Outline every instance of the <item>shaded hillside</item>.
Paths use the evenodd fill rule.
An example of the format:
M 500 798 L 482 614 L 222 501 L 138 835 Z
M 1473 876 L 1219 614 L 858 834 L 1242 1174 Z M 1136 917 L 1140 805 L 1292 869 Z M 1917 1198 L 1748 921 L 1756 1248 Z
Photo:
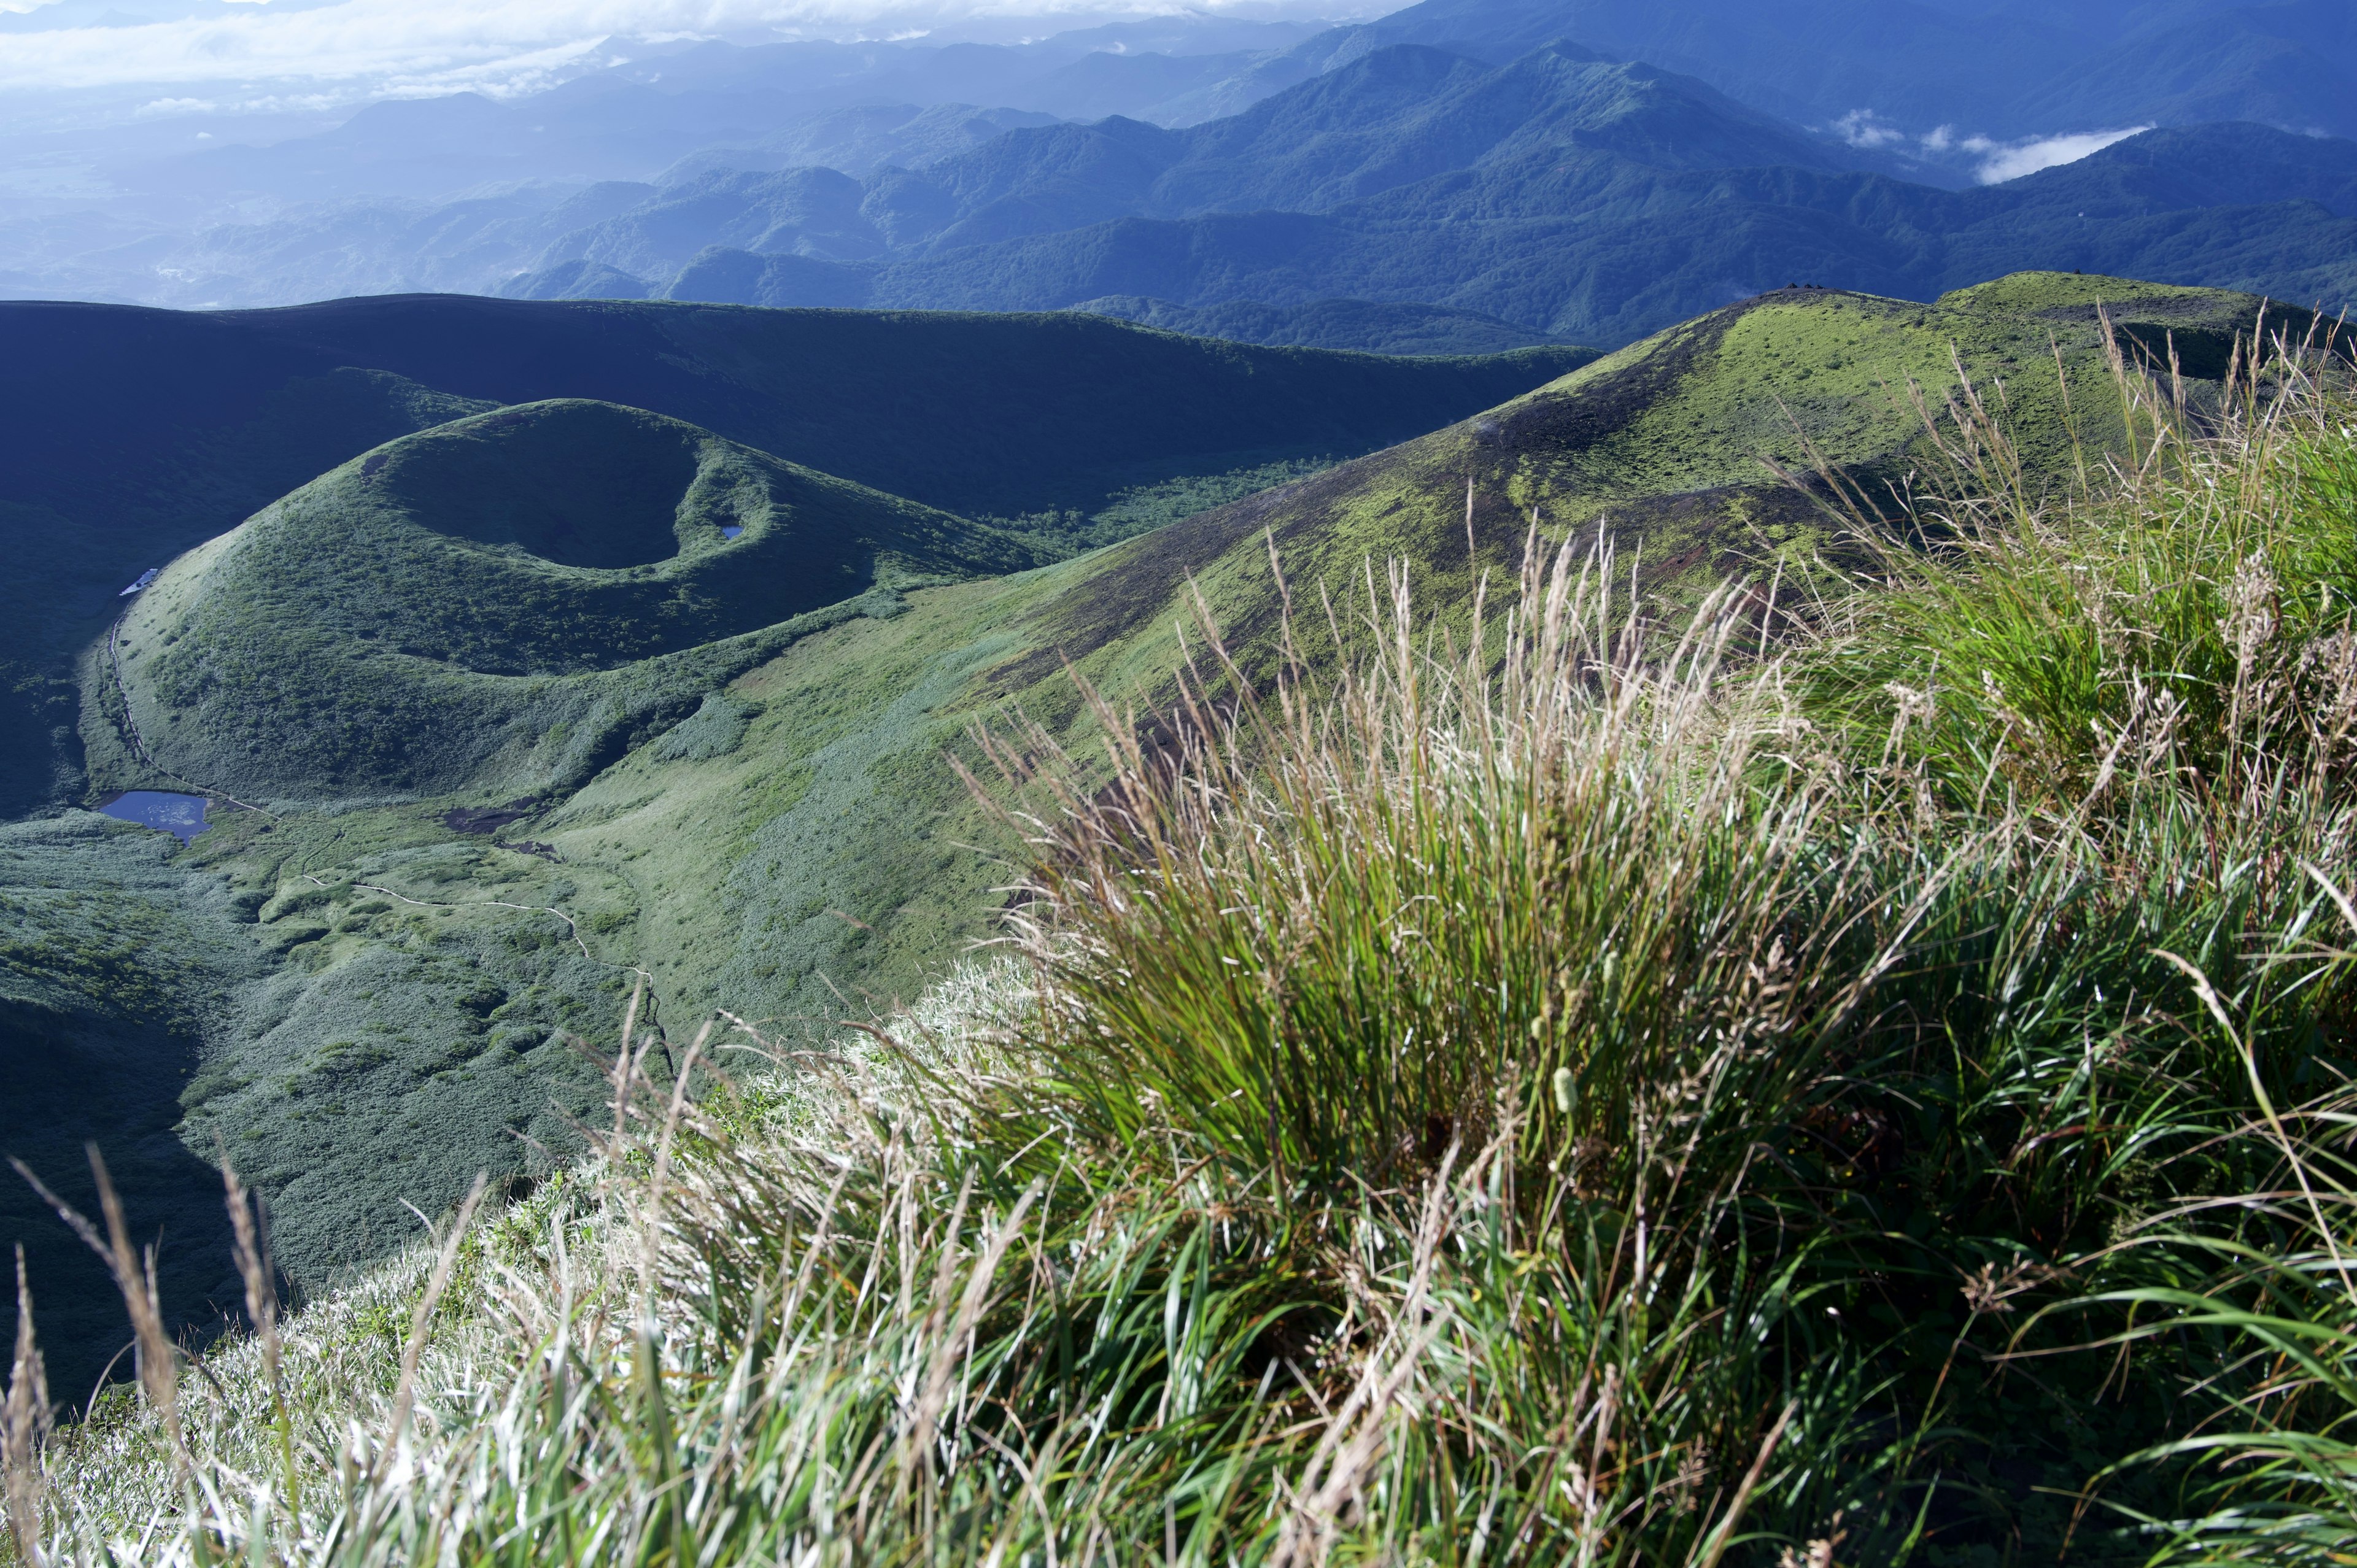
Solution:
M 1438 354 L 1503 351 L 1548 342 L 1547 336 L 1480 313 L 1405 302 L 1379 303 L 1347 299 L 1325 299 L 1297 306 L 1275 306 L 1241 299 L 1194 308 L 1166 300 L 1131 295 L 1115 295 L 1080 302 L 1069 308 L 1191 335 L 1260 343 L 1322 347 L 1390 354 Z
M 1488 360 L 1402 361 L 1194 341 L 1082 316 L 1016 318 L 756 312 L 659 304 L 546 304 L 427 296 L 351 301 L 273 312 L 200 314 L 27 302 L 0 306 L 0 535 L 12 553 L 0 642 L 0 813 L 16 812 L 79 788 L 69 660 L 101 634 L 125 584 L 323 472 L 396 436 L 496 404 L 556 397 L 592 397 L 682 418 L 759 450 L 950 510 L 1013 515 L 1100 508 L 1118 493 L 1165 479 L 1368 450 L 1513 394 L 1579 361 L 1557 349 Z
M 204 1047 L 231 1020 L 226 997 L 264 975 L 268 960 L 243 939 L 239 921 L 252 918 L 219 878 L 192 874 L 167 855 L 172 838 L 79 812 L 59 821 L 0 825 L 0 1156 L 19 1159 L 88 1214 L 98 1211 L 84 1144 L 98 1141 L 144 1239 L 158 1239 L 157 1280 L 180 1319 L 204 1323 L 232 1308 L 241 1294 L 209 1154 L 179 1137 L 181 1088 L 196 1073 Z M 41 1290 L 40 1318 L 66 1328 L 47 1351 L 54 1397 L 79 1406 L 122 1341 L 120 1300 L 104 1267 L 11 1170 L 0 1184 L 0 1248 L 21 1243 Z

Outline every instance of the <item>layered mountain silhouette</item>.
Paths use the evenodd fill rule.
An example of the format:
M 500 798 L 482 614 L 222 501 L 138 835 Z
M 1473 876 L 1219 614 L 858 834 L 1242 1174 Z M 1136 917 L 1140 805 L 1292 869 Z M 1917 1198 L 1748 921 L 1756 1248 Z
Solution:
M 888 167 L 859 180 L 832 169 L 712 173 L 565 237 L 504 291 L 529 298 L 657 295 L 770 306 L 1017 309 L 1092 308 L 1103 298 L 1155 300 L 1166 310 L 1229 313 L 1165 317 L 1255 340 L 1366 344 L 1366 335 L 1314 338 L 1294 310 L 1330 299 L 1442 307 L 1502 321 L 1537 339 L 1620 342 L 1758 290 L 1800 280 L 1920 299 L 2025 266 L 2144 275 L 2338 304 L 2357 293 L 2357 144 L 2241 123 L 2147 131 L 2069 164 L 1993 187 L 1953 190 L 1900 177 L 1849 145 L 1746 108 L 1697 80 L 1555 41 L 1493 68 L 1437 46 L 1383 44 L 1227 119 L 1176 131 L 1126 120 L 1019 129 L 917 171 Z
M 1959 134 L 2018 137 L 2147 124 L 2244 119 L 2341 136 L 2357 135 L 2357 102 L 2346 86 L 2357 69 L 2357 15 L 2330 0 L 2285 0 L 2252 5 L 2227 0 L 2062 0 L 2035 7 L 1968 8 L 1931 0 L 1897 0 L 1865 9 L 1842 0 L 1684 0 L 1674 6 L 1631 0 L 1425 0 L 1404 10 L 1306 42 L 1296 51 L 1329 59 L 1394 43 L 1426 43 L 1500 64 L 1558 37 L 1692 75 L 1759 109 L 1818 124 L 1869 114 L 1917 139 L 1944 124 Z

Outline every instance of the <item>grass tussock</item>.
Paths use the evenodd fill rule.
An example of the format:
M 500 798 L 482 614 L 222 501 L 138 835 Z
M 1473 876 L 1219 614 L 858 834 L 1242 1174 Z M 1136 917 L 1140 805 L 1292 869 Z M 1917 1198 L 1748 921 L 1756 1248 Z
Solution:
M 996 736 L 986 749 L 1038 851 L 1003 961 L 836 1047 L 790 1053 L 724 1016 L 657 1093 L 635 1066 L 658 1042 L 629 1025 L 599 1161 L 347 1295 L 280 1321 L 255 1265 L 252 1337 L 50 1434 L 27 1340 L 7 1410 L 11 1514 L 20 1560 L 51 1562 L 1900 1563 L 2345 1559 L 2357 1537 L 2357 1226 L 2352 1221 L 2352 584 L 2357 435 L 2341 372 L 2286 344 L 2233 401 L 2201 412 L 2120 366 L 2137 437 L 2125 459 L 2060 502 L 2011 483 L 2001 421 L 1966 401 L 1944 424 L 1964 480 L 1918 508 L 1872 584 L 1793 609 L 1763 653 L 1760 594 L 1730 589 L 1670 625 L 1617 596 L 1611 563 L 1533 543 L 1521 581 L 1468 618 L 1427 616 L 1401 573 L 1327 615 L 1340 660 L 1254 688 L 1206 627 L 1172 723 L 1143 727 L 1096 700 L 1106 754 L 1069 753 L 1044 729 Z

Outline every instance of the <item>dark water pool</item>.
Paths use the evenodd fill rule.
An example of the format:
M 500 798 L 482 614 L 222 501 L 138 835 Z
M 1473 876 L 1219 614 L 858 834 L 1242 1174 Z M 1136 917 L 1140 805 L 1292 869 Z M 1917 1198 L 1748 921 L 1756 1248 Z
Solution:
M 170 832 L 186 842 L 207 829 L 206 810 L 208 802 L 205 797 L 173 792 L 136 790 L 125 792 L 98 808 L 102 814 L 161 831 Z

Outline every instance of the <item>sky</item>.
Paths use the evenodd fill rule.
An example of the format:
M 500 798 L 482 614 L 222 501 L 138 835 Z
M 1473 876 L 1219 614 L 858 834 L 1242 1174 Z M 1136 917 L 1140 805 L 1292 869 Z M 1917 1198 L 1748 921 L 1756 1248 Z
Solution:
M 976 32 L 995 20 L 1084 26 L 1109 16 L 1178 11 L 1176 0 L 0 0 L 14 25 L 0 32 L 0 90 L 67 91 L 270 83 L 333 93 L 533 90 L 561 79 L 616 39 L 652 42 L 697 38 L 885 37 Z M 1289 0 L 1186 0 L 1186 9 L 1258 17 L 1323 15 L 1331 7 Z M 90 26 L 109 11 L 157 17 L 138 26 Z

